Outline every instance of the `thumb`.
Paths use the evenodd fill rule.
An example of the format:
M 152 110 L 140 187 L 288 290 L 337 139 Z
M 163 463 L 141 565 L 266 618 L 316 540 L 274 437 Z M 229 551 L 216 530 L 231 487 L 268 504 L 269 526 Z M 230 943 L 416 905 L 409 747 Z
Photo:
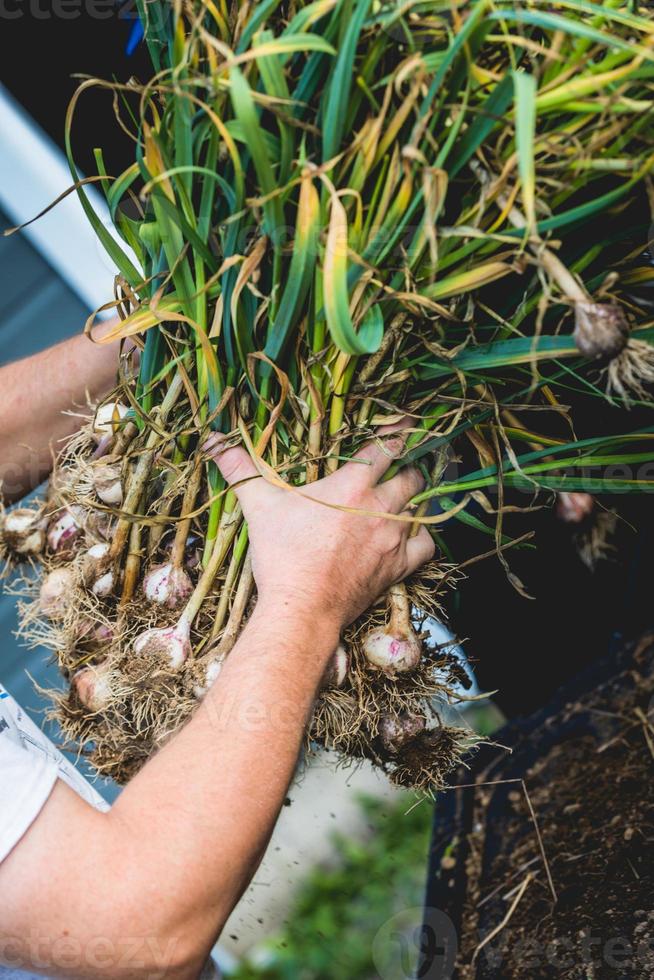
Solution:
M 233 489 L 241 504 L 245 503 L 245 498 L 253 488 L 253 478 L 260 476 L 247 450 L 241 446 L 226 446 L 228 440 L 226 436 L 220 433 L 214 433 L 204 444 L 202 448 L 207 456 L 215 462 L 221 474 L 229 486 Z

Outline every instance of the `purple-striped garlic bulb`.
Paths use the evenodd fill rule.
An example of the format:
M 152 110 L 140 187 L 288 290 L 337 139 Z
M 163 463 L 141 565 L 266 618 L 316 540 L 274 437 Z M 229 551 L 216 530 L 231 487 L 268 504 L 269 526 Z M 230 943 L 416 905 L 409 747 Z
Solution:
M 143 591 L 148 601 L 155 603 L 170 609 L 178 609 L 185 605 L 193 590 L 193 584 L 186 571 L 172 563 L 168 562 L 154 567 L 143 577 Z
M 419 664 L 422 653 L 422 642 L 412 626 L 410 605 L 406 588 L 400 584 L 391 588 L 387 595 L 389 614 L 388 624 L 383 627 L 374 628 L 363 639 L 363 651 L 369 663 L 391 677 L 412 670 Z
M 379 737 L 383 746 L 389 754 L 396 755 L 411 741 L 426 730 L 426 719 L 420 715 L 406 712 L 396 716 L 392 715 L 384 715 L 379 726 Z
M 185 619 L 181 619 L 175 626 L 149 629 L 138 636 L 133 643 L 133 650 L 135 655 L 144 659 L 163 660 L 173 670 L 179 669 L 189 657 L 192 651 L 190 640 L 190 627 Z
M 83 527 L 83 512 L 81 508 L 73 505 L 59 512 L 48 525 L 47 540 L 49 550 L 55 555 L 62 557 L 68 557 L 74 552 L 81 536 Z
M 589 494 L 585 492 L 561 492 L 557 494 L 556 507 L 556 514 L 559 519 L 566 523 L 573 524 L 577 524 L 581 523 L 592 514 L 595 504 L 593 497 Z
M 104 663 L 94 666 L 85 666 L 76 672 L 72 680 L 72 686 L 80 702 L 92 713 L 97 713 L 107 709 L 115 698 L 111 672 Z

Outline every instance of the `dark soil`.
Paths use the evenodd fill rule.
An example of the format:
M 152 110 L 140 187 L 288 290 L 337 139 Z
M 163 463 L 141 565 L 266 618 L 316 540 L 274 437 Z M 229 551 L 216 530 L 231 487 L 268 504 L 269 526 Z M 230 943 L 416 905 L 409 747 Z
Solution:
M 475 782 L 478 788 L 462 788 L 450 794 L 440 813 L 444 819 L 433 855 L 440 867 L 430 886 L 429 905 L 445 911 L 454 922 L 458 941 L 457 978 L 466 979 L 534 980 L 552 977 L 579 980 L 607 978 L 654 978 L 654 636 L 649 636 L 619 655 L 592 690 L 505 731 L 514 753 L 490 751 L 472 773 L 462 774 L 460 784 Z M 443 979 L 452 973 L 433 964 L 419 975 Z

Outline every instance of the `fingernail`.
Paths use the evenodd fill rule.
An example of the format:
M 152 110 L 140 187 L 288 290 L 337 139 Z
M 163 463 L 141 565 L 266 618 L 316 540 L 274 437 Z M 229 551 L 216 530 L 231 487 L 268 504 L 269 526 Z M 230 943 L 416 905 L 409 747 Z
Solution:
M 396 456 L 400 454 L 404 450 L 405 444 L 405 439 L 400 435 L 394 434 L 389 437 L 387 437 L 385 445 L 387 450 L 391 455 Z
M 224 446 L 227 441 L 227 436 L 222 433 L 213 433 L 201 444 L 201 451 L 205 453 L 212 453 L 220 450 Z

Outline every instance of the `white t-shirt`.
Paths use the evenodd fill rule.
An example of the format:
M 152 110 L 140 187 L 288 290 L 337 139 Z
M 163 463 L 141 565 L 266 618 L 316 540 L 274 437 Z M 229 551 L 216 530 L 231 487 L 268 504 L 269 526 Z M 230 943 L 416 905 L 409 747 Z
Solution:
M 109 805 L 82 775 L 62 754 L 31 720 L 0 683 L 0 863 L 26 831 L 40 811 L 48 798 L 57 778 L 61 779 L 95 808 L 105 811 L 109 809 Z

